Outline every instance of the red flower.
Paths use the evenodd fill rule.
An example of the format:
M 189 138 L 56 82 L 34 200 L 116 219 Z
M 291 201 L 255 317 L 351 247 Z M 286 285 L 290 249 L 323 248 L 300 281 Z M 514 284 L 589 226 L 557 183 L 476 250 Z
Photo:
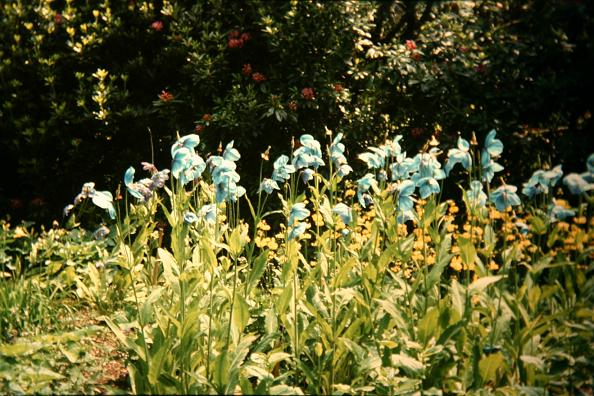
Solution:
M 158 97 L 163 102 L 168 102 L 174 99 L 174 95 L 165 90 L 162 90 Z
M 251 64 L 247 63 L 243 65 L 242 70 L 242 74 L 245 76 L 250 76 L 252 73 L 252 68 Z
M 416 49 L 417 48 L 416 43 L 412 40 L 406 40 L 405 44 L 408 50 L 412 51 Z
M 343 86 L 339 83 L 335 83 L 337 84 L 333 84 L 333 90 L 338 93 L 342 92 L 343 88 Z
M 246 32 L 245 32 L 241 34 L 240 39 L 241 40 L 245 43 L 246 42 L 250 40 L 251 38 L 250 34 Z
M 232 39 L 238 39 L 240 36 L 240 32 L 237 30 L 233 30 L 228 34 L 228 38 L 231 40 Z
M 418 61 L 419 59 L 420 61 L 421 55 L 420 53 L 414 53 L 411 55 L 411 59 L 412 57 L 413 59 Z
M 228 42 L 228 47 L 234 49 L 243 47 L 243 41 L 240 39 L 230 39 Z
M 55 14 L 54 19 L 55 24 L 59 25 L 63 22 L 63 18 L 62 14 L 58 12 L 58 13 Z
M 157 31 L 161 31 L 162 30 L 164 26 L 162 21 L 158 20 L 155 20 L 150 26 L 153 30 Z
M 205 125 L 199 124 L 195 126 L 195 132 L 199 134 L 200 133 L 205 129 Z
M 253 81 L 257 82 L 258 83 L 262 82 L 266 80 L 266 78 L 262 73 L 256 72 L 257 73 L 253 73 L 252 76 Z
M 303 88 L 301 92 L 301 95 L 303 99 L 308 100 L 312 100 L 315 98 L 315 94 L 313 89 L 311 88 Z
M 212 115 L 207 113 L 202 116 L 202 120 L 208 122 L 212 120 Z

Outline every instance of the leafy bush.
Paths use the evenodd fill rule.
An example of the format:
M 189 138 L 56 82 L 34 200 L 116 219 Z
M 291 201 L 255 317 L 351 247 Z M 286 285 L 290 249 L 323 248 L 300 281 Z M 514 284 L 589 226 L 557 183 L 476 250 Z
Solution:
M 200 2 L 151 0 L 139 2 L 6 2 L 1 6 L 0 91 L 2 95 L 0 144 L 5 148 L 1 166 L 8 172 L 10 183 L 2 183 L 0 202 L 15 217 L 49 221 L 59 216 L 59 208 L 75 193 L 74 186 L 92 178 L 114 190 L 120 182 L 107 169 L 124 169 L 128 161 L 137 163 L 154 152 L 155 162 L 164 161 L 168 153 L 160 147 L 195 129 L 203 136 L 204 150 L 214 152 L 220 142 L 234 139 L 248 160 L 240 169 L 253 191 L 256 187 L 258 155 L 271 145 L 274 154 L 288 148 L 289 138 L 307 132 L 321 138 L 326 126 L 353 139 L 353 152 L 388 135 L 402 133 L 413 151 L 434 133 L 452 144 L 458 133 L 484 135 L 491 124 L 514 143 L 510 158 L 527 173 L 539 159 L 533 147 L 551 148 L 551 161 L 559 160 L 576 169 L 589 151 L 588 135 L 591 131 L 592 5 L 578 2 L 560 2 L 517 4 L 513 2 L 484 3 L 454 2 L 274 2 L 253 0 L 231 5 L 219 0 Z

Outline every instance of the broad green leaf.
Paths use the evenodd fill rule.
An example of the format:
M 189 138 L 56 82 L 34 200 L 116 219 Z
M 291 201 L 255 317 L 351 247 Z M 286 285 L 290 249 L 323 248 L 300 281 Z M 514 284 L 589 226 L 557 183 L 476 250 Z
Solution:
M 393 366 L 398 367 L 405 369 L 408 373 L 413 375 L 418 374 L 424 369 L 424 365 L 419 361 L 412 357 L 404 354 L 392 354 L 391 357 L 391 361 Z
M 246 292 L 248 296 L 253 288 L 257 285 L 265 270 L 266 266 L 268 262 L 268 255 L 269 251 L 265 249 L 257 258 L 253 260 L 252 267 L 249 274 L 248 281 L 246 287 Z
M 463 262 L 468 268 L 472 268 L 475 262 L 476 250 L 473 243 L 468 239 L 463 238 L 459 238 L 458 244 L 460 251 L 460 256 Z
M 303 395 L 303 391 L 299 388 L 295 387 L 291 387 L 287 385 L 275 385 L 277 386 L 272 386 L 269 391 L 270 391 L 270 394 L 275 395 Z
M 439 320 L 439 310 L 435 307 L 431 307 L 427 312 L 423 318 L 419 321 L 417 329 L 420 342 L 427 343 L 432 337 L 438 338 L 440 333 Z
M 49 369 L 41 366 L 34 367 L 28 367 L 24 368 L 23 373 L 30 379 L 32 383 L 53 381 L 58 380 L 65 378 L 64 376 Z
M 0 345 L 0 355 L 8 356 L 13 357 L 30 355 L 43 348 L 45 345 L 39 342 L 34 342 L 32 343 L 24 343 L 6 344 Z
M 234 303 L 233 308 L 233 330 L 237 336 L 241 334 L 243 330 L 247 325 L 250 317 L 249 307 L 245 300 L 240 294 L 236 294 Z
M 470 285 L 469 284 L 468 291 L 470 295 L 481 292 L 488 286 L 498 281 L 504 277 L 501 275 L 497 275 L 495 276 L 489 276 L 477 279 Z
M 232 232 L 228 238 L 229 252 L 233 257 L 238 258 L 240 255 L 243 248 L 242 244 L 241 231 L 241 227 L 237 226 Z
M 500 351 L 482 358 L 479 363 L 479 370 L 481 378 L 484 383 L 496 382 L 499 374 L 504 368 L 504 356 Z
M 179 269 L 177 261 L 171 253 L 164 249 L 158 247 L 158 256 L 161 261 L 163 265 L 163 275 L 167 284 L 170 286 L 179 294 L 180 290 L 179 279 Z

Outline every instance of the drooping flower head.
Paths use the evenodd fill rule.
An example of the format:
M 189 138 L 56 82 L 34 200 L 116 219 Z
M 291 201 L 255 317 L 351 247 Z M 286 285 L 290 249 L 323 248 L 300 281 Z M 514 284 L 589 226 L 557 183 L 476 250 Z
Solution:
M 413 215 L 414 199 L 412 196 L 415 190 L 415 183 L 410 180 L 404 180 L 397 185 L 398 196 L 397 201 L 397 219 L 399 223 L 403 223 L 409 220 L 413 220 Z
M 549 188 L 554 186 L 561 178 L 563 174 L 561 169 L 561 165 L 556 165 L 553 169 L 549 170 L 539 170 L 535 171 L 528 181 L 529 182 L 524 183 L 523 186 L 522 193 L 528 197 L 532 197 L 538 194 L 545 193 L 549 193 Z
M 483 191 L 483 187 L 481 182 L 477 180 L 470 181 L 470 190 L 466 190 L 466 196 L 471 209 L 483 207 L 487 200 L 487 195 Z
M 481 162 L 482 180 L 490 183 L 492 180 L 496 172 L 503 171 L 504 167 L 492 159 L 487 151 L 483 151 L 481 155 Z
M 272 179 L 276 182 L 283 183 L 290 178 L 290 174 L 294 173 L 296 171 L 295 167 L 291 164 L 289 164 L 289 159 L 287 155 L 282 155 L 274 162 L 273 167 L 274 169 L 272 175 Z
M 368 173 L 357 181 L 357 197 L 360 205 L 365 209 L 368 205 L 374 201 L 368 193 L 369 190 L 372 189 L 376 192 L 378 188 L 377 181 L 372 173 Z
M 309 168 L 317 169 L 320 166 L 324 166 L 325 164 L 322 158 L 322 153 L 320 144 L 312 135 L 304 134 L 300 138 L 301 147 L 297 148 L 293 154 L 292 164 L 296 169 Z
M 457 148 L 451 149 L 448 152 L 448 159 L 444 169 L 447 176 L 456 164 L 461 164 L 468 171 L 472 165 L 472 158 L 469 152 L 470 148 L 469 142 L 461 137 L 458 137 Z
M 276 181 L 272 179 L 265 178 L 261 183 L 258 192 L 264 191 L 268 194 L 271 194 L 274 190 L 278 190 L 280 189 Z
M 288 225 L 291 226 L 297 221 L 300 221 L 305 219 L 310 215 L 310 211 L 306 208 L 304 203 L 296 203 L 291 207 L 290 214 L 288 220 Z
M 111 219 L 115 219 L 116 215 L 115 208 L 113 202 L 113 195 L 108 191 L 99 191 L 95 189 L 95 182 L 88 182 L 83 184 L 81 191 L 74 199 L 73 204 L 67 205 L 64 209 L 64 216 L 67 216 L 73 208 L 87 198 L 91 198 L 92 202 L 98 207 L 107 211 Z
M 495 138 L 496 134 L 496 129 L 492 129 L 487 135 L 485 139 L 484 148 L 483 150 L 487 152 L 491 158 L 497 158 L 503 151 L 503 144 L 500 140 Z
M 576 173 L 570 173 L 563 179 L 563 183 L 567 186 L 571 193 L 575 195 L 579 195 L 594 189 L 594 183 L 590 183 L 585 180 L 582 176 Z
M 561 200 L 552 199 L 554 200 L 548 207 L 548 214 L 551 222 L 556 222 L 570 217 L 575 216 L 576 212 L 572 209 L 566 207 Z
M 350 207 L 343 203 L 338 203 L 333 207 L 332 212 L 340 217 L 343 223 L 347 225 L 351 223 L 352 219 L 352 211 Z
M 502 185 L 491 193 L 489 197 L 489 200 L 494 203 L 498 211 L 505 211 L 509 207 L 513 206 L 517 206 L 521 204 L 520 198 L 516 193 L 518 187 L 511 185 Z

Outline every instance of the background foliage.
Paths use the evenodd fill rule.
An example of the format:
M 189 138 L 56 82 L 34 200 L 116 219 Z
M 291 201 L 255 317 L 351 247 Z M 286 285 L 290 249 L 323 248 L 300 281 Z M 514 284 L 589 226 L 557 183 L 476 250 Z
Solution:
M 359 1 L 330 2 L 247 0 L 229 3 L 221 0 L 191 1 L 9 1 L 0 6 L 0 126 L 1 164 L 5 174 L 0 185 L 0 204 L 15 220 L 24 217 L 46 223 L 60 216 L 61 209 L 84 181 L 93 180 L 113 191 L 121 183 L 120 178 L 128 164 L 151 159 L 151 137 L 156 164 L 167 163 L 167 147 L 176 137 L 197 130 L 202 138 L 205 151 L 215 152 L 220 141 L 234 140 L 245 157 L 240 173 L 256 186 L 259 156 L 270 144 L 276 153 L 286 150 L 291 137 L 307 132 L 320 137 L 325 127 L 342 132 L 361 147 L 388 134 L 402 133 L 411 146 L 420 144 L 433 134 L 440 134 L 440 141 L 453 142 L 459 133 L 468 138 L 475 131 L 479 137 L 495 126 L 508 142 L 511 151 L 506 158 L 518 174 L 506 175 L 511 182 L 538 167 L 538 152 L 545 153 L 552 162 L 563 162 L 566 169 L 577 168 L 591 150 L 592 72 L 594 68 L 592 3 L 580 1 L 423 2 Z M 360 147 L 349 147 L 352 154 Z

